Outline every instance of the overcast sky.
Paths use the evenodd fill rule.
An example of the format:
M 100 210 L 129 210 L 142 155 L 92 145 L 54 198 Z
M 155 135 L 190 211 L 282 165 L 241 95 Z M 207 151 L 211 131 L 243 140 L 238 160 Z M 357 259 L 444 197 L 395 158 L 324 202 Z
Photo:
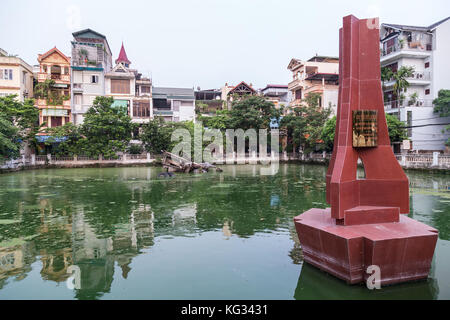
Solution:
M 269 84 L 287 84 L 292 78 L 287 66 L 291 58 L 307 59 L 316 54 L 338 56 L 338 30 L 342 23 L 342 16 L 353 14 L 359 18 L 379 16 L 381 22 L 426 26 L 438 21 L 450 15 L 450 0 L 409 0 L 405 1 L 389 0 L 349 1 L 315 0 L 164 0 L 137 1 L 133 0 L 85 1 L 42 0 L 38 1 L 15 0 L 11 1 L 2 1 L 0 13 L 0 47 L 12 54 L 17 54 L 31 65 L 37 64 L 37 55 L 55 46 L 65 54 L 70 55 L 71 33 L 88 27 L 105 35 L 113 53 L 113 61 L 117 58 L 122 40 L 133 66 L 145 75 L 151 75 L 155 86 L 168 86 L 212 88 L 219 88 L 227 82 L 234 85 L 243 80 L 259 88 Z

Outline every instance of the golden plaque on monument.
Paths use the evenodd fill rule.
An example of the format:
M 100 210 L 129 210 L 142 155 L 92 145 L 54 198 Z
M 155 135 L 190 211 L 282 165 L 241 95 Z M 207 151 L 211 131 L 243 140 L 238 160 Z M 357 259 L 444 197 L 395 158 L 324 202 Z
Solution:
M 377 146 L 377 110 L 352 110 L 353 126 L 353 147 L 373 147 Z

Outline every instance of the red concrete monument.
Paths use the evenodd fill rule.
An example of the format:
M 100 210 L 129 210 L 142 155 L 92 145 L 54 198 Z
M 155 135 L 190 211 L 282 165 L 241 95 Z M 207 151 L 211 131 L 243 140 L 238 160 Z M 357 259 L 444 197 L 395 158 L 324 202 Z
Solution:
M 352 284 L 364 281 L 370 276 L 366 271 L 369 266 L 376 265 L 381 269 L 381 285 L 427 278 L 438 237 L 438 230 L 405 216 L 409 211 L 409 190 L 408 179 L 395 157 L 391 148 L 385 116 L 380 76 L 380 59 L 378 19 L 366 19 L 360 20 L 351 15 L 343 18 L 343 26 L 340 30 L 339 96 L 335 136 L 333 153 L 326 177 L 327 191 L 326 198 L 331 207 L 326 209 L 312 209 L 294 218 L 296 228 L 302 248 L 305 261 Z M 357 166 L 359 158 L 364 166 L 365 178 L 357 179 Z

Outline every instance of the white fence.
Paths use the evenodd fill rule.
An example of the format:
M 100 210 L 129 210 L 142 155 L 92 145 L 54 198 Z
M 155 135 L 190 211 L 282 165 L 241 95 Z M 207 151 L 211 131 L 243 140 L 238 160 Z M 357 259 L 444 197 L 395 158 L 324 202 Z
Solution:
M 23 167 L 54 166 L 71 167 L 88 165 L 105 164 L 130 165 L 137 164 L 147 164 L 155 161 L 148 152 L 143 154 L 120 154 L 113 158 L 106 158 L 101 155 L 92 157 L 84 155 L 59 157 L 52 155 L 32 155 L 29 157 L 22 156 L 22 158 L 6 161 L 0 164 L 0 169 L 17 169 Z M 293 161 L 323 163 L 328 163 L 332 154 L 323 152 L 306 154 L 302 153 L 286 153 L 288 152 L 263 154 L 255 152 L 242 154 L 232 153 L 234 154 L 222 155 L 215 154 L 209 162 L 216 164 L 265 164 L 276 161 L 286 162 L 287 161 Z M 450 155 L 435 152 L 431 154 L 396 154 L 395 156 L 399 163 L 404 168 L 433 169 L 439 169 L 450 170 Z

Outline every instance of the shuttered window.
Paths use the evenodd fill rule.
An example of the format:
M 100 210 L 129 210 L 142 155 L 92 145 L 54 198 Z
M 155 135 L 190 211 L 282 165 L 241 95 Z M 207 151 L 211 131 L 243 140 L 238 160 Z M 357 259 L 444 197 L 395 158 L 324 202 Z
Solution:
M 130 81 L 126 79 L 125 80 L 119 79 L 111 79 L 111 93 L 125 94 L 129 94 L 130 92 Z

